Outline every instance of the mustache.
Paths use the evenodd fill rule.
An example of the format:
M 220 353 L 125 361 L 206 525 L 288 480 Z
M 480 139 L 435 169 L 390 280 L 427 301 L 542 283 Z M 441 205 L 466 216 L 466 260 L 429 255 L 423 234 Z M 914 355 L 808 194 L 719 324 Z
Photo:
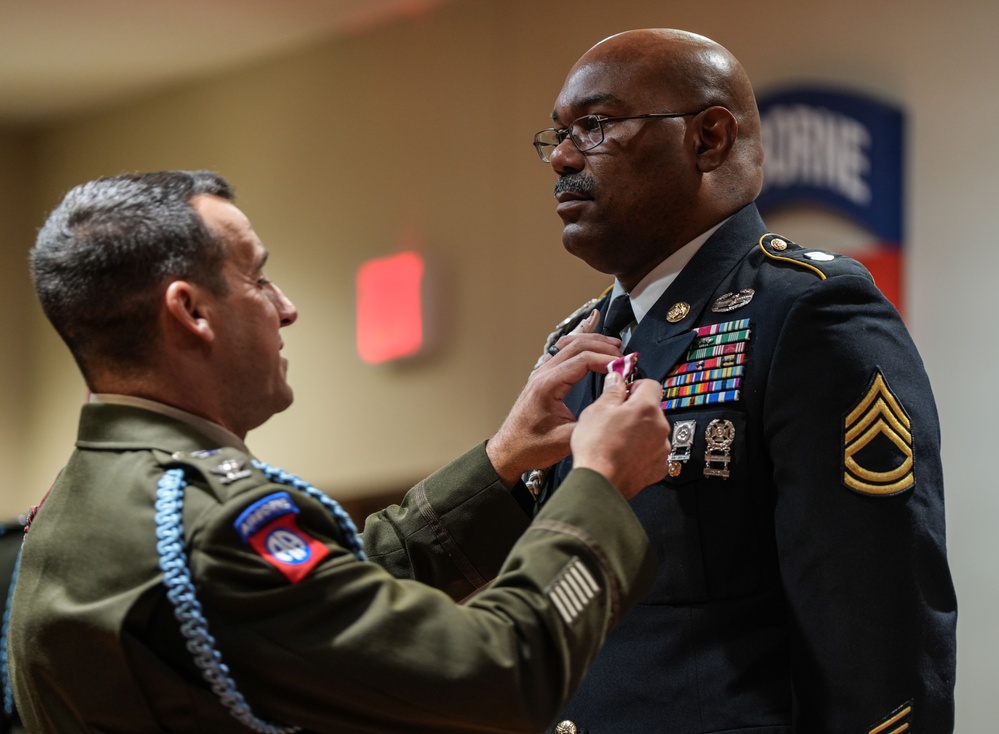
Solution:
M 595 182 L 593 178 L 582 173 L 571 173 L 563 176 L 558 179 L 554 187 L 553 196 L 557 196 L 561 193 L 590 194 L 595 188 Z

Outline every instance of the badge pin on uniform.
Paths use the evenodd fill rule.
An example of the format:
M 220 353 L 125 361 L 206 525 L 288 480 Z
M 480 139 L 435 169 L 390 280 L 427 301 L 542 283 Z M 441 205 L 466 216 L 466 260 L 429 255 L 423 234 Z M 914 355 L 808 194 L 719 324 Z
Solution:
M 677 323 L 685 318 L 690 311 L 690 305 L 687 303 L 682 301 L 674 304 L 669 310 L 666 317 L 670 323 Z
M 249 469 L 245 469 L 246 462 L 242 460 L 232 459 L 227 459 L 211 470 L 212 473 L 220 476 L 221 483 L 227 485 L 244 478 L 250 477 L 252 473 Z
M 204 459 L 220 453 L 221 449 L 204 449 L 191 452 L 176 451 L 172 455 L 172 459 L 180 461 L 188 458 L 197 459 Z
M 190 453 L 189 456 L 196 459 L 202 459 L 210 457 L 219 454 L 222 450 L 215 448 L 217 449 L 210 449 L 198 450 Z
M 719 477 L 723 479 L 728 479 L 730 475 L 729 465 L 731 461 L 731 449 L 735 436 L 735 427 L 731 421 L 722 419 L 714 419 L 708 425 L 704 434 L 708 445 L 705 454 L 705 465 L 703 471 L 704 477 Z
M 668 475 L 675 478 L 681 473 L 683 466 L 690 458 L 695 434 L 696 420 L 684 420 L 674 422 L 671 438 L 671 451 L 668 457 Z
M 711 308 L 711 312 L 720 313 L 729 312 L 746 305 L 751 302 L 755 294 L 755 290 L 746 288 L 736 293 L 727 293 L 719 297 L 714 303 Z

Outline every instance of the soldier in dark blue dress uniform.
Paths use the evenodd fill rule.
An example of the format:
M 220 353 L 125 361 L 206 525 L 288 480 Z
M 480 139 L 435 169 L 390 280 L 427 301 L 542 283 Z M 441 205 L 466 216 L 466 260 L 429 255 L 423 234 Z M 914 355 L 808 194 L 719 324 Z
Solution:
M 563 734 L 709 733 L 822 734 L 953 731 L 956 600 L 946 557 L 939 421 L 931 389 L 919 355 L 899 315 L 857 261 L 803 246 L 768 231 L 753 203 L 761 187 L 763 154 L 755 97 L 745 71 L 728 51 L 706 38 L 672 30 L 642 30 L 615 35 L 591 48 L 570 71 L 552 112 L 555 127 L 538 133 L 534 145 L 558 176 L 555 193 L 565 249 L 616 280 L 612 289 L 596 302 L 606 333 L 622 338 L 622 351 L 637 354 L 638 373 L 663 385 L 662 407 L 673 427 L 669 475 L 631 502 L 662 561 L 655 589 L 616 627 L 554 731 Z M 571 457 L 531 478 L 542 505 L 554 495 L 572 464 Z M 565 403 L 578 414 L 599 392 L 598 375 L 575 387 Z M 555 352 L 578 316 L 549 339 Z

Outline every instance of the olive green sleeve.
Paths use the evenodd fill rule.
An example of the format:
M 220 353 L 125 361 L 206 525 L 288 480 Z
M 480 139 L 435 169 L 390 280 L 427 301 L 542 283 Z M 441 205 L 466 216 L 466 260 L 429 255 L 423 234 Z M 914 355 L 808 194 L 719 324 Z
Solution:
M 444 590 L 455 599 L 463 598 L 495 577 L 512 545 L 528 526 L 530 520 L 495 473 L 482 443 L 420 482 L 409 491 L 401 503 L 369 516 L 364 525 L 364 543 L 369 559 L 385 567 L 394 577 L 419 580 Z
M 430 732 L 446 734 L 476 730 L 537 733 L 550 724 L 580 680 L 611 626 L 645 593 L 655 573 L 647 538 L 627 503 L 602 476 L 578 469 L 514 544 L 493 579 L 461 604 L 426 583 L 395 578 L 378 564 L 358 561 L 337 543 L 338 532 L 325 509 L 308 497 L 295 495 L 297 530 L 325 545 L 329 554 L 306 576 L 294 584 L 236 535 L 232 524 L 244 509 L 278 488 L 273 485 L 254 487 L 199 515 L 192 533 L 191 566 L 219 650 L 248 702 L 264 719 L 319 732 Z M 480 518 L 475 504 L 496 490 L 474 452 L 426 481 L 426 497 L 470 559 L 485 542 L 468 528 L 490 531 L 489 517 Z M 472 482 L 456 493 L 443 490 L 461 478 Z

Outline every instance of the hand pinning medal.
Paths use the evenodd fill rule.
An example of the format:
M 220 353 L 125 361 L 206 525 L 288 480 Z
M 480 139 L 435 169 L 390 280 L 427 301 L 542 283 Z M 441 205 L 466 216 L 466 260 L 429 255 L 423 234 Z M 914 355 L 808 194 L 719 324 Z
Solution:
M 622 376 L 626 385 L 630 385 L 636 378 L 636 369 L 639 353 L 633 352 L 612 360 L 608 365 L 608 374 L 614 372 Z

